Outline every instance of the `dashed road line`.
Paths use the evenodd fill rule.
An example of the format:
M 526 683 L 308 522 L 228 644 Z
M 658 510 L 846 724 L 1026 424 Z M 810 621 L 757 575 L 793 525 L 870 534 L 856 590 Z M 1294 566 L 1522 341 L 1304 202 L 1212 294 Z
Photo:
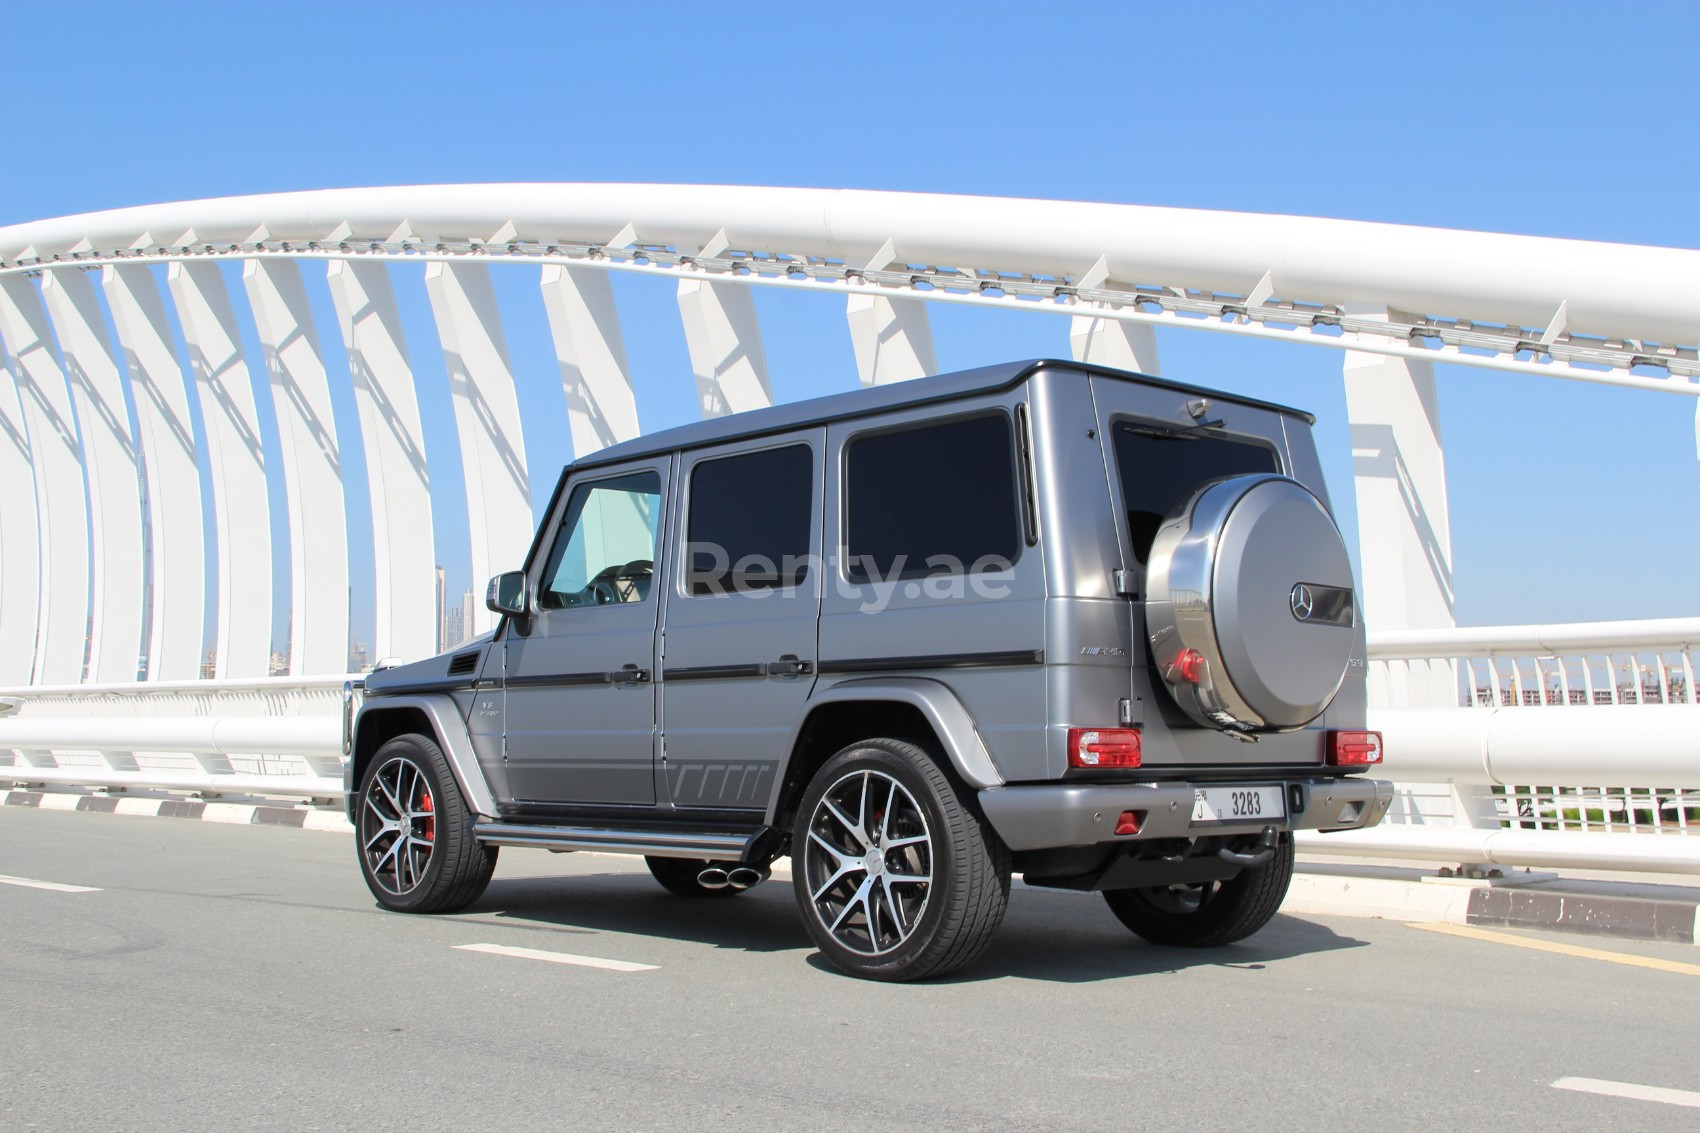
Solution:
M 1654 1102 L 1671 1105 L 1694 1108 L 1700 1108 L 1700 1092 L 1581 1077 L 1565 1077 L 1551 1083 L 1553 1088 L 1613 1097 Z
M 632 972 L 657 970 L 657 966 L 609 959 L 527 948 L 482 943 L 452 946 L 459 950 L 621 972 Z
M 100 892 L 100 888 L 64 884 L 4 875 L 0 875 L 0 884 L 58 892 L 71 893 Z
M 1591 959 L 1677 974 L 1700 976 L 1700 965 L 1542 940 L 1465 926 L 1442 923 L 1418 923 L 1410 923 L 1407 927 L 1454 936 L 1574 957 Z

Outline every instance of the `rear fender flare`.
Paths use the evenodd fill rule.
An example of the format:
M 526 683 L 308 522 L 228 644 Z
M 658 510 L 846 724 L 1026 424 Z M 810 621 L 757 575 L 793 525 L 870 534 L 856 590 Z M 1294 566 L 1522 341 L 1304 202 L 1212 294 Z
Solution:
M 951 689 L 940 681 L 923 678 L 874 677 L 845 680 L 816 691 L 794 729 L 788 750 L 794 756 L 804 727 L 814 711 L 824 705 L 852 702 L 897 702 L 917 708 L 930 724 L 954 770 L 972 788 L 981 790 L 1004 785 L 1005 781 L 992 759 L 970 713 Z

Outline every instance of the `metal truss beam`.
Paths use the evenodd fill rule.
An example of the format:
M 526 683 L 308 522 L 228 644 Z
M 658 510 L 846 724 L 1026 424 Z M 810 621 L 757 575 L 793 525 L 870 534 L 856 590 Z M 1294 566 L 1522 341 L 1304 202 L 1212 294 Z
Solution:
M 0 337 L 7 345 L 29 445 L 39 530 L 38 612 L 31 683 L 74 683 L 84 679 L 89 607 L 90 568 L 84 468 L 68 386 L 53 341 L 49 322 L 35 281 L 22 275 L 0 277 Z
M 1077 361 L 1138 372 L 1154 376 L 1161 375 L 1154 329 L 1149 325 L 1098 317 L 1077 315 L 1070 319 L 1070 339 L 1072 355 Z
M 280 459 L 286 500 L 290 542 L 291 596 L 288 654 L 290 675 L 335 673 L 344 669 L 348 658 L 349 614 L 346 581 L 349 575 L 344 484 L 326 370 L 305 288 L 297 264 L 287 260 L 246 261 L 243 277 L 269 376 L 281 446 Z
M 1254 331 L 1283 327 L 1317 328 L 1321 344 L 1350 349 L 1341 331 L 1419 350 L 1444 346 L 1440 360 L 1586 380 L 1594 370 L 1652 369 L 1686 379 L 1700 374 L 1700 252 L 1323 219 L 1143 207 L 923 194 L 714 186 L 578 185 L 439 186 L 326 191 L 150 206 L 0 228 L 0 272 L 137 254 L 149 256 L 419 254 L 627 259 L 638 269 L 692 267 L 793 281 L 871 282 L 946 302 L 952 291 L 1135 308 L 1134 315 L 1224 320 Z M 1354 327 L 1338 313 L 1357 304 L 1424 313 L 1412 326 Z M 888 245 L 904 249 L 903 261 L 876 271 L 858 269 Z M 1613 375 L 1693 394 L 1694 381 L 1674 382 L 1640 373 Z M 443 232 L 444 240 L 396 239 L 397 232 Z M 1103 264 L 1116 265 L 1101 287 L 1090 285 Z M 497 212 L 508 219 L 494 236 L 485 236 Z M 154 241 L 151 232 L 186 233 L 174 241 Z M 352 240 L 353 232 L 390 234 L 381 240 Z
M 125 363 L 137 417 L 139 447 L 147 481 L 146 508 L 151 588 L 144 653 L 150 680 L 188 680 L 199 676 L 205 611 L 205 537 L 197 450 L 182 369 L 175 351 L 165 304 L 152 268 L 142 264 L 107 265 L 102 272 L 103 289 Z
M 529 478 L 514 380 L 492 282 L 484 264 L 429 264 L 426 283 L 443 348 L 457 424 L 470 525 L 469 539 L 474 590 L 496 571 L 513 569 L 521 564 L 535 526 L 530 504 Z M 494 627 L 494 615 L 481 603 L 474 603 L 472 633 L 481 634 Z
M 1348 351 L 1343 367 L 1350 426 L 1363 578 L 1362 611 L 1366 622 L 1386 631 L 1441 629 L 1455 625 L 1455 597 L 1445 461 L 1433 367 L 1425 362 Z M 1448 666 L 1403 674 L 1382 691 L 1379 702 L 1398 707 L 1452 706 L 1457 699 L 1456 683 Z
M 29 683 L 32 677 L 39 616 L 40 538 L 30 446 L 12 359 L 0 334 L 0 483 L 8 487 L 0 493 L 0 685 L 21 686 Z
M 437 637 L 435 551 L 430 496 L 430 475 L 405 337 L 387 265 L 381 261 L 338 262 L 328 264 L 328 280 L 351 370 L 366 462 L 375 570 L 375 621 L 373 657 L 419 658 L 432 655 Z
M 540 286 L 565 391 L 574 457 L 578 458 L 639 435 L 638 415 L 619 319 L 608 273 L 587 268 L 547 264 L 542 269 Z
M 746 288 L 719 280 L 681 278 L 677 297 L 693 371 L 696 379 L 701 413 L 706 418 L 770 406 L 772 399 L 764 350 L 752 293 Z
M 939 372 L 925 301 L 852 292 L 847 302 L 847 314 L 858 369 L 863 386 L 909 380 Z
M 91 281 L 81 268 L 44 272 L 40 288 L 57 335 L 81 429 L 82 452 L 87 474 L 92 577 L 88 679 L 106 682 L 136 679 L 143 648 L 144 572 L 140 470 L 118 365 L 107 335 L 105 319 Z
M 248 367 L 243 355 L 233 305 L 218 262 L 174 263 L 167 274 L 196 381 L 210 464 L 215 523 L 215 574 L 217 582 L 213 676 L 220 677 L 264 676 L 269 669 L 273 592 L 268 484 L 259 424 Z
M 772 286 L 845 293 L 848 287 L 872 283 L 896 297 L 1065 316 L 1078 315 L 1077 303 L 1090 303 L 1091 318 L 1225 334 L 1591 383 L 1700 397 L 1700 349 L 1647 339 L 1580 335 L 1566 331 L 1548 339 L 1549 329 L 1433 316 L 1410 316 L 1410 321 L 1371 321 L 1345 315 L 1343 307 L 1270 298 L 1253 304 L 1256 288 L 1245 294 L 1190 290 L 1180 286 L 1078 287 L 1066 277 L 1050 278 L 994 270 L 917 267 L 902 270 L 858 271 L 827 257 L 774 253 L 731 253 L 722 256 L 686 255 L 658 248 L 610 249 L 600 244 L 507 244 L 496 248 L 476 241 L 385 241 L 301 246 L 264 241 L 187 249 L 160 247 L 116 256 L 159 263 L 194 262 L 208 257 L 238 259 L 280 257 L 331 260 L 392 260 L 420 263 L 464 261 L 575 265 L 663 276 L 677 280 L 682 293 L 693 282 Z M 84 252 L 75 262 L 115 262 L 113 257 Z M 37 270 L 25 263 L 0 268 L 0 275 Z

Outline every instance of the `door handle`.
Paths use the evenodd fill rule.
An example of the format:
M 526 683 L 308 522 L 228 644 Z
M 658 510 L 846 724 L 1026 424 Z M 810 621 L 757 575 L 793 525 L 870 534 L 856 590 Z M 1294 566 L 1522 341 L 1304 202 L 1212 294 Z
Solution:
M 626 664 L 621 670 L 611 673 L 610 677 L 613 683 L 625 684 L 646 683 L 651 680 L 651 670 L 632 664 Z
M 799 659 L 796 654 L 787 654 L 775 661 L 767 663 L 761 667 L 765 675 L 780 676 L 793 676 L 806 675 L 812 672 L 813 666 L 811 661 Z

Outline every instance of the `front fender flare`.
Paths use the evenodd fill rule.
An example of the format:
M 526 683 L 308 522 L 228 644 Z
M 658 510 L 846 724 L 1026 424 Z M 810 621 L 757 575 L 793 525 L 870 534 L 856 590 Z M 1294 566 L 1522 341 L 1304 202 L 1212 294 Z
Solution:
M 442 694 L 417 694 L 415 695 L 374 697 L 365 701 L 354 720 L 351 741 L 351 753 L 359 750 L 360 729 L 363 723 L 379 714 L 405 709 L 417 710 L 425 716 L 435 734 L 434 738 L 443 751 L 469 809 L 481 818 L 496 818 L 498 814 L 494 796 L 479 767 L 469 734 L 452 698 Z M 358 783 L 354 781 L 355 760 L 352 756 L 345 764 L 345 784 L 351 820 Z

